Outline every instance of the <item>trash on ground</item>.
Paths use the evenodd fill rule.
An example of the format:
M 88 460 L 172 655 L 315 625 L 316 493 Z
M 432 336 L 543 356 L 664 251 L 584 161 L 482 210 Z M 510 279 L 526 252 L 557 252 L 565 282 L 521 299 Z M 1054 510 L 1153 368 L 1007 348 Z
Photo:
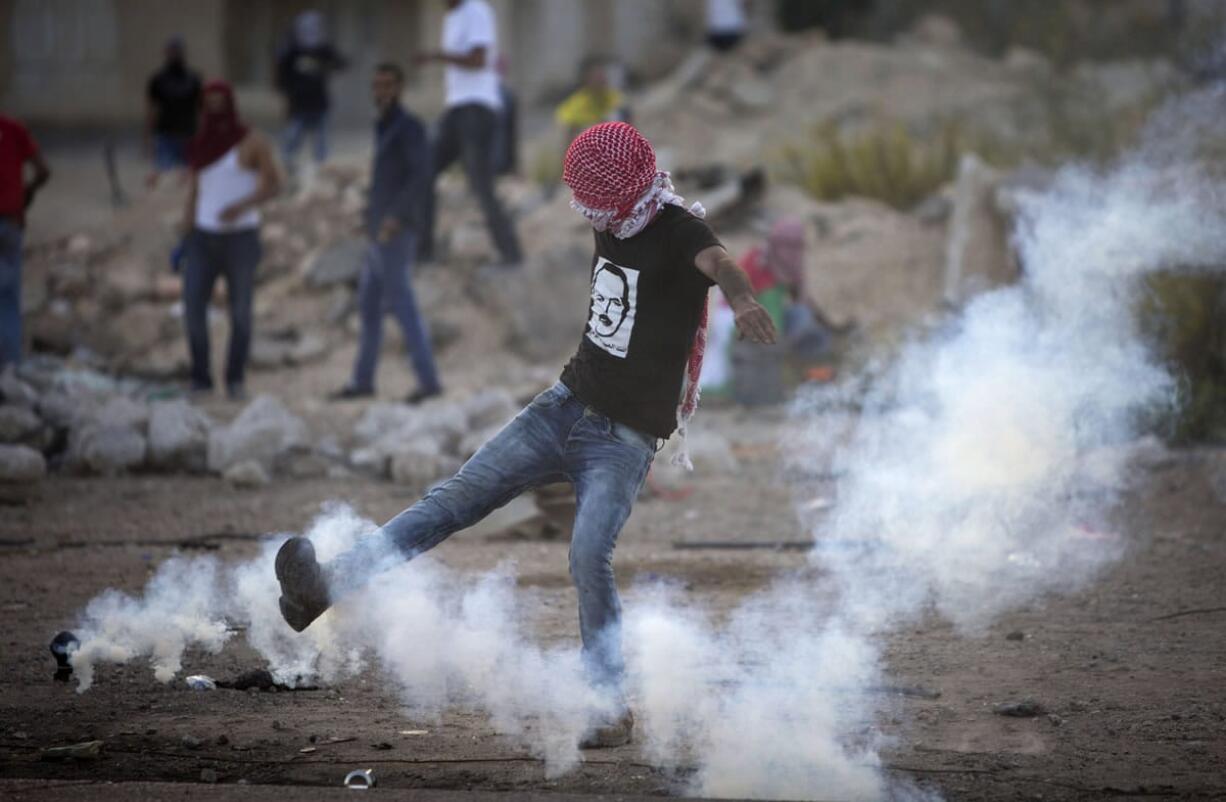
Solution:
M 218 686 L 217 682 L 212 678 L 206 675 L 191 675 L 184 678 L 185 683 L 191 690 L 200 690 L 204 691 L 215 690 Z
M 366 790 L 374 787 L 377 783 L 373 770 L 368 769 L 350 771 L 344 779 L 343 784 L 345 787 L 358 790 Z
M 1000 704 L 994 707 L 993 712 L 998 715 L 1013 717 L 1021 717 L 1025 718 L 1036 717 L 1044 714 L 1048 711 L 1039 703 L 1032 699 L 1025 699 L 1020 701 Z
M 99 739 L 71 745 L 43 749 L 40 758 L 45 761 L 84 760 L 98 760 L 104 742 Z

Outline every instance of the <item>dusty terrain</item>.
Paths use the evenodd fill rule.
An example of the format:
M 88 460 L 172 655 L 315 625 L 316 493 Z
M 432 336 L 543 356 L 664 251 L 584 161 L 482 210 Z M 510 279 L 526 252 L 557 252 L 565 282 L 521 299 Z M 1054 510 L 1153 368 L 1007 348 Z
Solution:
M 237 492 L 215 478 L 51 479 L 37 498 L 0 510 L 2 599 L 6 630 L 0 674 L 0 775 L 7 779 L 198 782 L 207 768 L 223 783 L 336 785 L 351 767 L 374 767 L 383 787 L 667 795 L 683 790 L 685 777 L 666 774 L 646 764 L 634 746 L 588 754 L 581 769 L 554 780 L 513 741 L 498 735 L 481 716 L 457 709 L 437 721 L 409 721 L 376 670 L 317 692 L 191 692 L 179 682 L 161 686 L 142 664 L 101 668 L 96 687 L 84 695 L 51 679 L 53 664 L 45 644 L 93 594 L 108 586 L 137 592 L 156 564 L 177 552 L 207 550 L 231 561 L 254 555 L 257 539 L 302 528 L 327 499 L 342 499 L 376 520 L 391 516 L 409 501 L 402 488 L 364 480 L 279 482 L 257 492 Z M 1226 514 L 1210 483 L 1224 455 L 1198 451 L 1174 453 L 1143 475 L 1115 517 L 1130 546 L 1126 557 L 1091 587 L 1011 613 L 979 637 L 962 637 L 933 617 L 889 640 L 891 685 L 905 694 L 882 693 L 883 729 L 899 738 L 888 754 L 890 769 L 952 799 L 1068 799 L 1125 797 L 1218 798 L 1226 792 L 1225 591 L 1219 580 L 1226 563 L 1221 533 Z M 693 494 L 682 501 L 642 498 L 617 550 L 619 578 L 633 605 L 635 577 L 673 577 L 708 608 L 727 609 L 778 573 L 804 564 L 802 551 L 679 551 L 674 542 L 704 540 L 787 541 L 800 536 L 771 446 L 780 425 L 719 411 L 706 419 L 730 436 L 743 460 L 739 475 L 693 478 Z M 457 536 L 436 552 L 449 565 L 478 572 L 510 556 L 520 565 L 520 584 L 540 595 L 540 638 L 574 640 L 576 627 L 563 543 L 507 540 L 495 523 Z M 260 665 L 254 654 L 236 642 L 216 657 L 189 653 L 185 672 L 230 677 Z M 40 762 L 40 749 L 97 738 L 106 741 L 100 760 L 81 764 Z M 1032 697 L 1049 712 L 1033 719 L 994 715 L 993 705 Z

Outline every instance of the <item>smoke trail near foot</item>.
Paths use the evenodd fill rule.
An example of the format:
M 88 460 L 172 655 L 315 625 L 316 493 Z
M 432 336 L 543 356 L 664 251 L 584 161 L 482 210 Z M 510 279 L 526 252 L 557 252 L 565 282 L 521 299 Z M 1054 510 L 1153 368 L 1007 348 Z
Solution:
M 924 796 L 886 778 L 879 755 L 887 743 L 877 726 L 889 703 L 872 689 L 884 680 L 883 638 L 932 610 L 973 634 L 1004 611 L 1045 594 L 1082 587 L 1127 547 L 1120 538 L 1103 536 L 1113 504 L 1125 486 L 1145 411 L 1171 402 L 1174 382 L 1143 345 L 1133 315 L 1143 276 L 1154 270 L 1219 270 L 1226 262 L 1226 219 L 1220 186 L 1197 153 L 1220 109 L 1220 97 L 1204 94 L 1178 100 L 1154 118 L 1142 149 L 1110 171 L 1069 168 L 1046 191 L 1023 198 L 1017 241 L 1025 272 L 1020 282 L 976 298 L 937 332 L 908 346 L 869 382 L 809 397 L 798 404 L 789 439 L 798 468 L 836 475 L 837 505 L 814 524 L 810 569 L 749 598 L 725 619 L 669 595 L 667 589 L 643 589 L 628 606 L 624 637 L 643 754 L 658 765 L 686 770 L 689 793 L 729 797 L 882 799 Z M 280 681 L 344 678 L 373 663 L 399 686 L 410 709 L 428 715 L 458 704 L 486 710 L 500 731 L 520 735 L 554 774 L 575 766 L 579 734 L 617 704 L 587 687 L 575 649 L 543 649 L 527 635 L 535 609 L 531 595 L 515 588 L 510 567 L 476 578 L 459 576 L 427 557 L 393 568 L 298 635 L 278 614 L 272 540 L 258 559 L 230 567 L 210 558 L 164 563 L 139 599 L 109 590 L 88 604 L 78 631 L 83 645 L 72 657 L 82 691 L 91 685 L 96 663 L 148 659 L 162 682 L 179 672 L 185 648 L 222 649 L 237 622 Z M 326 512 L 307 533 L 325 561 L 375 527 L 340 506 Z

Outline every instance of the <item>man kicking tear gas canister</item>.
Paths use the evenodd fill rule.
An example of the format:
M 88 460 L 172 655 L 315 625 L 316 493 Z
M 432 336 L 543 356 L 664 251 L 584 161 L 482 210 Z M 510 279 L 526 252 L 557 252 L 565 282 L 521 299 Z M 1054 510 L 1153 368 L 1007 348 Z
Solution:
M 573 194 L 572 206 L 593 224 L 595 242 L 588 323 L 578 349 L 555 385 L 539 395 L 453 476 L 350 550 L 321 566 L 309 540 L 295 536 L 277 553 L 276 571 L 281 587 L 280 609 L 290 626 L 301 632 L 338 599 L 358 588 L 386 563 L 379 558 L 390 550 L 408 560 L 434 547 L 456 531 L 469 527 L 519 494 L 538 485 L 569 481 L 576 487 L 577 507 L 568 564 L 577 591 L 584 663 L 592 683 L 622 701 L 621 611 L 611 563 L 615 544 L 662 440 L 684 429 L 697 404 L 697 384 L 705 338 L 707 296 L 712 283 L 718 284 L 732 307 L 740 334 L 755 343 L 773 344 L 776 334 L 769 315 L 755 300 L 748 276 L 732 261 L 695 206 L 687 211 L 665 172 L 657 171 L 653 147 L 629 124 L 617 122 L 597 125 L 579 135 L 566 152 L 563 177 Z M 623 700 L 618 711 L 583 738 L 583 748 L 620 746 L 630 740 L 634 718 Z

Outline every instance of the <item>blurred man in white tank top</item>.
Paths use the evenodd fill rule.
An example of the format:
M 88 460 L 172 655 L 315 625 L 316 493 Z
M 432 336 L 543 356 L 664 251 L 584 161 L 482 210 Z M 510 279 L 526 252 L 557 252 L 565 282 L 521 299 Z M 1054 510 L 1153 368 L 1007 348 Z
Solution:
M 239 120 L 231 87 L 223 81 L 210 81 L 203 86 L 201 124 L 189 146 L 190 190 L 184 223 L 186 264 L 183 283 L 186 328 L 191 359 L 191 379 L 193 392 L 207 392 L 213 389 L 207 312 L 217 278 L 225 279 L 231 329 L 225 376 L 226 389 L 231 399 L 243 399 L 245 371 L 251 343 L 254 279 L 261 252 L 259 237 L 260 205 L 279 193 L 280 179 L 270 142 L 258 132 L 249 129 Z

